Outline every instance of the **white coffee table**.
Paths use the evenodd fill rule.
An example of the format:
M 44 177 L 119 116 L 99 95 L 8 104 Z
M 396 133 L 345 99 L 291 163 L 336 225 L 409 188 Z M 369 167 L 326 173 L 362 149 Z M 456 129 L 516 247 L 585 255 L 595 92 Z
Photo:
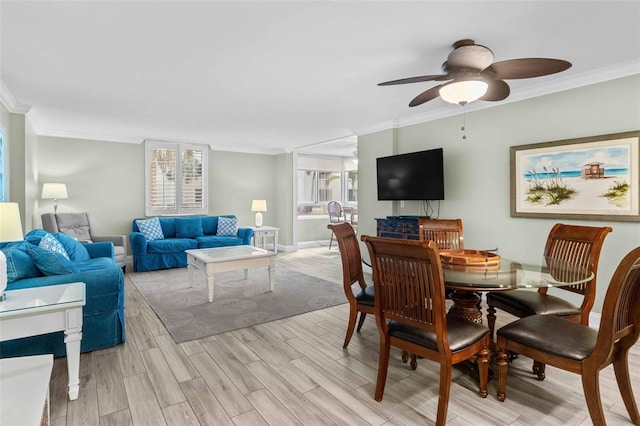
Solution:
M 85 282 L 72 283 L 6 291 L 6 300 L 0 302 L 0 341 L 4 341 L 60 331 L 64 330 L 68 370 L 68 393 L 70 401 L 78 398 L 79 390 L 79 366 L 83 319 L 82 314 L 82 308 L 85 304 Z
M 214 292 L 214 274 L 220 272 L 243 269 L 245 270 L 245 279 L 248 278 L 248 268 L 264 267 L 268 267 L 270 291 L 273 291 L 275 283 L 275 252 L 259 248 L 246 245 L 237 246 L 203 249 L 186 250 L 188 266 L 189 280 L 191 287 L 193 284 L 193 272 L 195 267 L 206 272 L 208 288 L 208 301 L 212 303 Z

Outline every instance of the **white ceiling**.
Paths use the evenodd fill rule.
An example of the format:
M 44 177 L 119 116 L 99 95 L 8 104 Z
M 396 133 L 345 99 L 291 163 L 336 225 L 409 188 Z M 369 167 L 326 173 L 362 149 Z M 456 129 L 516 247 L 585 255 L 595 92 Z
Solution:
M 0 1 L 0 16 L 2 101 L 12 113 L 29 110 L 28 117 L 39 134 L 136 143 L 149 139 L 207 143 L 215 149 L 251 152 L 278 153 L 331 140 L 332 151 L 355 134 L 459 113 L 461 108 L 438 99 L 410 109 L 409 100 L 435 83 L 377 87 L 378 82 L 438 72 L 454 41 L 469 37 L 493 50 L 496 61 L 524 57 L 548 57 L 569 60 L 574 66 L 561 74 L 524 80 L 509 80 L 513 94 L 503 102 L 476 102 L 467 109 L 477 109 L 640 72 L 640 1 L 466 1 L 322 1 L 273 2 L 269 1 Z M 344 144 L 352 151 L 352 141 Z

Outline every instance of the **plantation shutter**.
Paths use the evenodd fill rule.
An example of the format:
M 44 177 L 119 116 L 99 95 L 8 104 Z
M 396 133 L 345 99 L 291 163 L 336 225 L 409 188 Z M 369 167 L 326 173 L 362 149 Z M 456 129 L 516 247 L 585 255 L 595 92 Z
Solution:
M 151 141 L 145 141 L 146 147 L 146 216 L 171 215 L 207 214 L 206 186 L 207 182 L 207 162 L 208 146 Z

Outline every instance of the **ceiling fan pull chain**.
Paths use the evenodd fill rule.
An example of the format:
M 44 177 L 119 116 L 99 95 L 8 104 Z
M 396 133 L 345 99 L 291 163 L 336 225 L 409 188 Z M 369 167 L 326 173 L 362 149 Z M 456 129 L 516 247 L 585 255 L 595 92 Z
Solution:
M 463 105 L 463 124 L 461 127 L 462 135 L 462 139 L 465 140 L 466 138 L 466 105 Z

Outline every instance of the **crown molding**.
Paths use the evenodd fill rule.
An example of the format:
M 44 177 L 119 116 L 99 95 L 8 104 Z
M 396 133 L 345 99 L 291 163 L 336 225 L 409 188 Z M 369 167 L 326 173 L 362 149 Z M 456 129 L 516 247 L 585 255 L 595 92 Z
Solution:
M 27 114 L 31 110 L 32 106 L 30 105 L 18 102 L 5 84 L 3 80 L 0 79 L 0 101 L 10 113 L 23 114 Z
M 541 82 L 511 94 L 507 99 L 498 103 L 478 102 L 470 103 L 464 109 L 450 104 L 425 113 L 383 122 L 353 130 L 354 135 L 361 136 L 381 131 L 413 125 L 458 115 L 470 112 L 494 107 L 510 103 L 573 89 L 633 75 L 640 74 L 640 59 L 638 59 L 586 72 L 567 76 L 556 80 L 551 83 L 547 82 Z

